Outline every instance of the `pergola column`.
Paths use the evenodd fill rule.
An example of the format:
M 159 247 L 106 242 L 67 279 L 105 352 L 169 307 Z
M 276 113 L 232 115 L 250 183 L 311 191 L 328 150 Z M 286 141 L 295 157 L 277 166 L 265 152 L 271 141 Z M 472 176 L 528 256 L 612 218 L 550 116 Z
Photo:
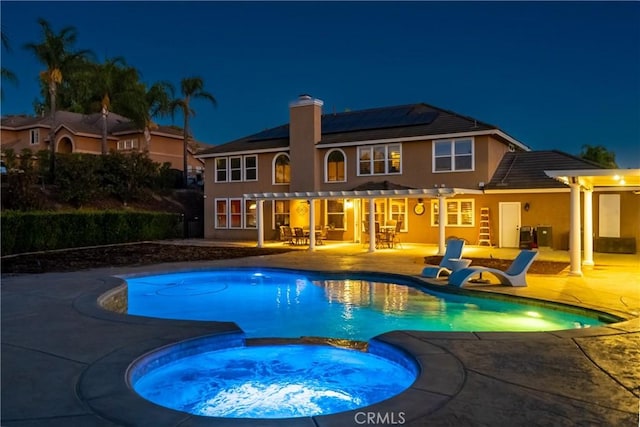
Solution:
M 438 255 L 445 255 L 446 238 L 445 233 L 446 211 L 446 203 L 445 205 L 446 197 L 443 195 L 438 195 L 438 203 L 439 220 L 438 224 L 439 228 L 438 241 Z
M 261 248 L 264 247 L 264 235 L 263 212 L 263 208 L 264 200 L 260 199 L 256 201 L 256 220 L 257 224 L 258 240 L 257 247 Z
M 315 225 L 315 204 L 313 199 L 308 201 L 309 205 L 309 246 L 308 251 L 314 251 L 316 246 Z
M 593 213 L 592 202 L 593 188 L 583 190 L 584 198 L 583 214 L 584 220 L 583 245 L 584 259 L 581 263 L 586 266 L 594 266 L 593 255 Z
M 376 235 L 375 228 L 375 201 L 372 197 L 369 200 L 369 247 L 368 252 L 375 252 Z
M 570 240 L 569 244 L 570 260 L 570 270 L 569 274 L 573 276 L 582 276 L 581 265 L 580 231 L 580 185 L 577 181 L 577 178 L 572 178 L 576 181 L 569 184 L 570 188 Z

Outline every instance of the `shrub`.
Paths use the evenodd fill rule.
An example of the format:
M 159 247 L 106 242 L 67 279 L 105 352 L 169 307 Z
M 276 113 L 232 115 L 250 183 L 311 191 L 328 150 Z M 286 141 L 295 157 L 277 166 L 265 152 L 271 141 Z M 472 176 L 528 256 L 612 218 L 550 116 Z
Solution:
M 71 154 L 58 154 L 56 159 L 57 163 L 55 181 L 58 186 L 60 199 L 70 203 L 77 207 L 93 200 L 99 192 L 100 186 L 100 180 L 97 173 L 99 169 L 99 158 L 95 155 L 73 153 Z
M 148 212 L 110 211 L 36 212 L 5 211 L 0 215 L 1 225 L 1 242 L 3 255 L 36 251 L 77 247 L 162 239 L 179 237 L 181 232 L 181 219 L 179 214 Z

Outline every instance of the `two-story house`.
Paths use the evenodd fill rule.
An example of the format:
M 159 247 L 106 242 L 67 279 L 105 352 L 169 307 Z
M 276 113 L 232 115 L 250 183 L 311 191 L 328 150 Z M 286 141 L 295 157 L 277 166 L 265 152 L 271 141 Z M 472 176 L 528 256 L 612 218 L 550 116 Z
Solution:
M 153 124 L 146 129 L 142 129 L 129 119 L 114 113 L 108 113 L 107 118 L 106 138 L 107 142 L 107 151 L 146 151 L 152 160 L 161 164 L 167 162 L 175 169 L 183 170 L 183 134 L 181 130 L 172 127 Z M 100 154 L 102 150 L 103 126 L 102 113 L 97 113 L 88 115 L 58 110 L 56 114 L 56 126 L 54 130 L 55 152 L 60 153 L 79 153 Z M 40 117 L 20 115 L 2 117 L 0 128 L 0 148 L 5 149 L 12 148 L 17 155 L 25 148 L 31 149 L 33 153 L 42 150 L 50 150 L 51 119 L 47 116 Z M 188 147 L 188 162 L 189 172 L 194 174 L 203 172 L 204 167 L 203 160 L 193 157 L 199 145 Z
M 322 113 L 323 102 L 303 94 L 289 105 L 290 123 L 198 152 L 197 157 L 205 159 L 205 238 L 224 240 L 257 240 L 260 246 L 265 240 L 278 239 L 280 225 L 309 229 L 329 227 L 329 239 L 356 242 L 367 241 L 373 251 L 371 223 L 385 224 L 389 220 L 397 221 L 404 242 L 438 243 L 442 250 L 447 238 L 455 236 L 474 244 L 483 243 L 505 247 L 519 247 L 522 226 L 542 226 L 544 245 L 565 250 L 569 244 L 570 187 L 544 171 L 552 170 L 599 171 L 597 165 L 558 151 L 535 151 L 497 127 L 472 118 L 426 104 L 415 104 L 327 114 Z M 627 191 L 623 196 L 621 211 L 623 215 L 638 209 L 638 197 Z M 622 222 L 622 234 L 639 236 L 638 226 Z

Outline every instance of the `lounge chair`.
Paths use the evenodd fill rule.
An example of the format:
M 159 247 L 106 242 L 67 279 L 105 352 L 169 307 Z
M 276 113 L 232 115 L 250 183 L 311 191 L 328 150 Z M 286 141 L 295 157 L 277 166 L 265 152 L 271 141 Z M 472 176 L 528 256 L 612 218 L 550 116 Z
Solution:
M 461 239 L 450 239 L 447 244 L 444 256 L 438 266 L 429 265 L 424 268 L 422 272 L 422 277 L 431 278 L 437 278 L 442 274 L 450 274 L 454 268 L 454 264 L 449 260 L 460 260 L 465 241 Z
M 485 267 L 468 267 L 452 273 L 448 279 L 448 283 L 455 286 L 462 287 L 475 275 L 483 273 L 490 273 L 497 277 L 502 285 L 507 285 L 521 287 L 527 286 L 526 279 L 526 274 L 529 268 L 538 254 L 538 252 L 533 250 L 522 250 L 514 260 L 506 271 Z

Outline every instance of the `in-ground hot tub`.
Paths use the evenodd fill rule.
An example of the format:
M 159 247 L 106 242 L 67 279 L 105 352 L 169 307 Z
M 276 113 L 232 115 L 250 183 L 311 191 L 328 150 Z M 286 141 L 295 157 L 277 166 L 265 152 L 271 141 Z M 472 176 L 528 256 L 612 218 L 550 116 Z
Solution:
M 203 416 L 233 418 L 290 418 L 330 414 L 364 407 L 387 399 L 404 391 L 414 382 L 419 372 L 416 361 L 397 348 L 375 340 L 371 341 L 367 352 L 325 345 L 296 344 L 245 346 L 242 335 L 230 334 L 196 339 L 161 348 L 138 359 L 130 367 L 127 375 L 128 383 L 139 395 L 157 404 L 180 411 Z

